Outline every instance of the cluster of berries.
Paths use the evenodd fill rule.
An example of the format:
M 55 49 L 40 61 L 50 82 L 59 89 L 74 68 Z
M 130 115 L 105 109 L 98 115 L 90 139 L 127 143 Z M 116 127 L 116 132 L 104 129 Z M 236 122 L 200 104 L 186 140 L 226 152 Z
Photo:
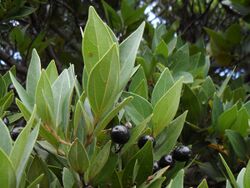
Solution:
M 162 156 L 160 160 L 155 162 L 154 161 L 153 169 L 153 173 L 154 173 L 160 169 L 165 167 L 168 166 L 172 167 L 174 165 L 175 161 L 184 162 L 188 161 L 191 156 L 192 152 L 190 148 L 187 146 L 182 145 L 175 148 L 174 151 L 169 154 Z M 118 126 L 114 126 L 111 131 L 111 137 L 112 141 L 118 144 L 123 144 L 127 143 L 130 137 L 130 133 L 128 128 L 126 126 L 122 125 L 116 125 Z M 137 144 L 140 149 L 148 142 L 146 141 L 151 141 L 154 147 L 155 145 L 155 139 L 150 135 L 145 135 L 141 137 L 140 137 L 137 143 Z

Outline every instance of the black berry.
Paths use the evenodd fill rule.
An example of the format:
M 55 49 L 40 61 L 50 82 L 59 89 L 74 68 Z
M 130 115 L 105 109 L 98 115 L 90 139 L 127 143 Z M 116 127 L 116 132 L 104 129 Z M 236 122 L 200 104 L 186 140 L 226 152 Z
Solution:
M 153 173 L 157 172 L 160 168 L 158 162 L 157 161 L 153 163 Z
M 122 125 L 118 125 L 114 127 L 113 127 L 111 131 L 111 138 L 113 142 L 120 144 L 124 144 L 128 141 L 130 137 L 130 133 L 127 127 L 126 127 Z
M 151 141 L 154 147 L 155 145 L 155 141 L 153 137 L 149 135 L 145 135 L 145 136 L 140 137 L 137 144 L 138 144 L 138 147 L 141 148 L 145 145 L 147 141 Z
M 22 130 L 24 128 L 20 127 L 17 127 L 13 128 L 10 134 L 12 139 L 15 141 Z
M 180 146 L 176 148 L 175 149 L 173 152 L 173 157 L 176 161 L 185 162 L 183 161 L 188 161 L 191 156 L 192 152 L 190 148 L 186 146 Z
M 3 120 L 4 124 L 8 126 L 9 124 L 9 119 L 6 117 L 4 117 Z
M 160 168 L 163 168 L 167 166 L 173 166 L 174 162 L 172 155 L 168 154 L 170 155 L 166 155 L 164 156 L 159 160 L 158 164 Z

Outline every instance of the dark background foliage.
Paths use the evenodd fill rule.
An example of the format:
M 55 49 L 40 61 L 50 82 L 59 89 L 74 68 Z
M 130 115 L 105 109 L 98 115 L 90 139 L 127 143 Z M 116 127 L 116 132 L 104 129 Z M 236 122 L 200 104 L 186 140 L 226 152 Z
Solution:
M 5 72 L 15 65 L 19 79 L 24 80 L 32 49 L 36 47 L 41 57 L 44 68 L 49 63 L 51 59 L 55 59 L 58 69 L 60 70 L 72 63 L 76 66 L 77 74 L 81 77 L 81 71 L 83 66 L 81 52 L 81 39 L 80 28 L 84 28 L 87 17 L 87 10 L 90 5 L 94 6 L 103 19 L 112 27 L 116 34 L 121 40 L 131 32 L 143 20 L 147 20 L 148 24 L 146 30 L 145 37 L 149 42 L 152 38 L 152 27 L 160 24 L 164 24 L 170 29 L 169 31 L 177 34 L 187 41 L 194 43 L 200 43 L 204 42 L 207 46 L 207 53 L 211 53 L 212 65 L 210 71 L 216 77 L 217 73 L 224 75 L 235 67 L 238 73 L 243 74 L 248 82 L 249 80 L 249 60 L 250 56 L 249 35 L 249 2 L 236 0 L 227 1 L 215 0 L 163 0 L 153 1 L 147 0 L 141 1 L 129 0 L 122 4 L 122 1 L 110 0 L 105 3 L 102 1 L 88 0 L 77 0 L 73 1 L 61 0 L 50 1 L 42 0 L 28 0 L 15 1 L 6 0 L 1 1 L 0 12 L 0 57 L 1 61 L 0 68 L 1 73 Z M 212 39 L 216 42 L 222 40 L 223 45 L 211 44 Z M 236 26 L 226 35 L 226 29 L 233 25 Z M 124 23 L 121 22 L 120 15 L 126 18 Z M 134 8 L 132 10 L 126 5 L 130 5 Z M 211 28 L 210 32 L 204 28 Z M 232 45 L 228 41 L 233 40 Z

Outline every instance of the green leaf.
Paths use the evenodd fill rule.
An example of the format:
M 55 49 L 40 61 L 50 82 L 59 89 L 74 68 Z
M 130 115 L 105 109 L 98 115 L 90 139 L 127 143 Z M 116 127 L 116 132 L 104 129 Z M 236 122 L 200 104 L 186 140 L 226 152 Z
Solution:
M 112 27 L 113 28 L 117 29 L 118 31 L 122 26 L 122 21 L 120 17 L 112 7 L 103 0 L 102 1 L 102 3 L 104 10 L 106 18 L 108 21 L 108 22 Z
M 178 109 L 181 94 L 182 84 L 182 79 L 179 79 L 160 99 L 156 104 L 153 110 L 153 115 L 152 119 L 153 127 L 153 133 L 155 137 L 171 122 L 175 115 Z
M 72 188 L 74 186 L 75 180 L 73 175 L 70 170 L 64 167 L 63 170 L 63 178 L 62 176 L 63 182 L 63 187 L 66 188 Z
M 200 121 L 202 117 L 202 108 L 201 104 L 199 100 L 195 94 L 192 90 L 188 85 L 184 85 L 184 89 L 183 93 L 182 102 L 183 108 L 188 110 L 189 111 L 188 116 L 188 121 L 194 123 L 194 124 L 198 124 Z
M 220 158 L 226 170 L 227 174 L 229 178 L 230 179 L 228 179 L 233 187 L 233 188 L 237 188 L 238 187 L 234 176 L 232 172 L 226 162 L 221 154 L 219 153 Z
M 0 149 L 8 155 L 9 155 L 12 148 L 12 140 L 10 136 L 9 131 L 7 127 L 0 118 Z
M 122 1 L 121 4 L 121 14 L 124 21 L 124 24 L 128 26 L 136 22 L 144 17 L 144 12 L 147 5 L 141 6 L 143 7 L 133 8 L 137 5 L 135 5 L 135 1 Z
M 154 34 L 152 42 L 152 49 L 155 50 L 162 40 L 163 35 L 165 35 L 167 31 L 166 30 L 166 26 L 163 24 L 162 24 L 158 26 L 157 27 L 154 31 Z
M 203 179 L 201 183 L 199 184 L 197 188 L 209 188 L 207 183 L 206 179 Z
M 238 111 L 237 116 L 237 118 L 235 122 L 231 127 L 230 129 L 234 130 L 241 134 L 243 136 L 247 136 L 247 131 L 249 127 L 248 120 L 249 118 L 248 113 L 245 107 L 243 107 Z
M 1 98 L 6 94 L 7 90 L 6 89 L 6 85 L 4 80 L 1 74 L 0 76 L 0 98 Z
M 71 146 L 68 155 L 68 160 L 69 162 L 71 167 L 77 172 L 81 174 L 82 174 L 86 171 L 89 166 L 89 162 L 88 155 L 83 145 L 78 141 L 80 140 L 76 139 Z
M 229 129 L 225 131 L 226 136 L 228 137 L 229 141 L 231 144 L 233 148 L 233 149 L 237 156 L 244 160 L 245 158 L 246 160 L 247 154 L 247 146 L 245 141 L 243 137 L 238 133 L 232 130 L 229 130 Z
M 26 121 L 28 121 L 31 115 L 31 113 L 21 101 L 17 98 L 16 99 L 16 103 L 18 107 L 22 114 L 22 115 Z
M 53 113 L 54 107 L 54 103 L 52 90 L 51 85 L 46 74 L 45 70 L 42 70 L 41 76 L 38 82 L 36 90 L 35 98 L 35 102 L 37 106 L 37 113 L 44 123 L 48 124 L 49 126 L 53 126 L 54 118 L 54 111 Z M 58 91 L 57 91 L 58 93 L 60 92 Z
M 223 133 L 226 129 L 230 129 L 230 128 L 236 120 L 237 116 L 237 105 L 234 105 L 234 106 L 225 111 L 219 116 L 217 126 L 216 124 L 215 130 L 219 132 L 219 133 Z
M 63 71 L 60 75 L 54 82 L 52 85 L 53 99 L 54 100 L 50 103 L 53 104 L 54 102 L 54 107 L 55 125 L 56 127 L 62 129 L 65 133 L 68 126 L 69 119 L 70 113 L 69 115 L 72 95 L 74 87 L 75 81 L 74 71 L 72 65 L 70 68 Z
M 126 152 L 131 146 L 136 144 L 138 139 L 146 128 L 148 123 L 149 123 L 152 117 L 152 115 L 148 116 L 150 117 L 145 118 L 145 120 L 143 121 L 135 127 L 133 128 L 132 128 L 130 137 L 129 141 L 125 144 L 121 151 L 122 154 Z
M 57 79 L 58 75 L 58 73 L 56 65 L 54 60 L 52 60 L 49 64 L 46 69 L 46 73 L 48 77 L 51 84 L 53 84 L 53 82 Z
M 244 178 L 244 188 L 250 187 L 250 178 L 249 180 L 250 174 L 250 161 L 248 161 L 248 162 L 245 173 Z
M 184 178 L 184 171 L 183 169 L 179 171 L 174 178 L 175 179 L 172 179 L 167 187 L 168 188 L 183 188 Z
M 118 159 L 118 155 L 115 153 L 113 153 L 111 152 L 108 160 L 105 165 L 100 172 L 94 179 L 93 181 L 94 185 L 101 185 L 101 183 L 105 183 L 104 184 L 109 181 L 111 182 L 112 180 L 112 175 L 114 172 L 116 168 Z
M 227 77 L 224 81 L 219 89 L 219 91 L 217 93 L 218 97 L 222 97 L 223 94 L 232 76 L 234 71 L 232 71 L 228 77 L 227 75 Z
M 121 68 L 119 66 L 119 62 L 118 49 L 116 44 L 114 44 L 98 63 L 95 66 L 90 73 L 87 85 L 87 94 L 90 104 L 95 115 L 97 119 L 99 118 L 108 110 L 113 106 L 118 93 L 119 71 L 117 71 Z
M 155 159 L 158 160 L 164 155 L 170 153 L 173 148 L 176 144 L 176 142 L 183 128 L 187 114 L 187 111 L 186 111 L 181 115 L 176 118 L 176 119 L 171 122 L 169 126 L 164 129 L 157 137 L 156 139 L 156 143 L 154 155 L 155 155 Z
M 122 178 L 123 186 L 126 187 L 132 187 L 133 183 L 133 179 L 137 180 L 135 181 L 136 185 L 139 185 L 146 181 L 148 176 L 151 175 L 152 171 L 153 162 L 152 143 L 153 142 L 147 142 L 143 147 L 143 148 L 138 151 L 129 161 L 124 170 L 124 172 Z M 138 170 L 138 172 L 136 178 L 133 178 L 133 175 L 134 167 L 136 163 L 137 160 Z
M 166 43 L 165 44 L 164 40 L 161 40 L 161 41 L 158 45 L 155 50 L 155 54 L 157 55 L 161 55 L 165 58 L 169 57 L 168 56 L 168 47 Z
M 88 21 L 87 22 L 84 31 L 82 43 L 82 50 L 85 67 L 86 70 L 89 75 L 91 71 L 94 66 L 99 62 L 111 47 L 111 45 L 112 47 L 114 42 L 107 27 L 108 27 L 101 19 L 97 14 L 92 5 L 89 9 Z
M 27 108 L 28 110 L 32 111 L 33 105 L 35 104 L 33 104 L 31 99 L 28 95 L 27 93 L 22 86 L 16 79 L 12 74 L 10 71 L 10 76 L 13 84 L 21 100 Z
M 10 158 L 13 164 L 14 167 L 15 165 L 15 169 L 17 180 L 17 185 L 19 185 L 29 158 L 34 146 L 37 137 L 39 132 L 40 122 L 36 125 L 32 131 L 31 130 L 33 125 L 36 112 L 35 107 L 34 110 L 30 119 L 24 129 L 23 129 L 15 142 L 10 154 Z
M 247 168 L 242 168 L 237 177 L 237 183 L 239 187 L 240 188 L 244 188 L 244 177 L 246 169 Z
M 157 105 L 156 104 L 161 98 L 174 84 L 174 80 L 171 74 L 171 73 L 168 68 L 164 68 L 166 69 L 161 73 L 161 75 L 156 84 L 153 90 L 152 95 L 151 101 L 153 106 Z
M 40 174 L 32 183 L 31 182 L 27 188 L 37 188 L 37 186 L 40 186 L 40 183 L 44 177 L 44 174 Z
M 166 177 L 163 177 L 163 175 L 169 167 L 167 167 L 169 166 L 165 167 L 157 171 L 157 172 L 152 175 L 152 179 L 148 181 L 148 180 L 143 183 L 139 188 L 153 188 L 157 187 L 157 188 L 161 186 L 158 186 L 162 184 Z
M 212 123 L 215 127 L 216 125 L 219 117 L 223 112 L 223 104 L 220 98 L 215 94 L 213 99 L 212 112 Z
M 139 95 L 146 99 L 148 99 L 148 88 L 147 81 L 143 68 L 140 66 L 136 73 L 133 77 L 131 83 L 129 87 L 129 91 Z
M 134 97 L 130 96 L 126 98 L 121 102 L 119 103 L 112 109 L 113 110 L 109 112 L 97 125 L 94 131 L 94 134 L 97 135 L 98 135 L 101 130 L 105 129 L 105 128 L 112 119 L 117 115 L 120 110 L 128 104 L 130 103 L 133 98 Z
M 28 166 L 28 169 L 26 174 L 26 178 L 28 182 L 33 182 L 30 185 L 30 186 L 38 180 L 41 179 L 40 180 L 39 183 L 40 187 L 49 187 L 50 181 L 50 174 L 49 169 L 47 165 L 43 159 L 42 159 L 37 155 L 35 155 L 33 159 Z M 43 174 L 43 176 L 41 177 L 41 174 Z
M 26 85 L 26 89 L 27 93 L 31 99 L 32 101 L 32 103 L 34 103 L 35 97 L 36 88 L 41 74 L 41 64 L 39 56 L 36 50 L 34 49 L 33 48 L 32 55 L 29 66 L 27 76 Z
M 146 118 L 150 115 L 152 114 L 152 107 L 150 103 L 144 98 L 136 94 L 128 92 L 123 92 L 122 96 L 125 97 L 127 97 L 132 96 L 133 98 L 129 104 L 125 106 L 125 110 L 131 119 L 136 125 L 142 122 Z
M 139 47 L 142 37 L 144 29 L 145 24 L 144 22 L 138 27 L 139 28 L 135 31 L 122 42 L 119 47 L 119 51 L 121 64 L 120 79 L 119 88 L 120 92 L 126 85 L 132 75 L 133 70 L 136 56 L 137 55 L 137 51 Z
M 111 141 L 110 141 L 105 144 L 105 145 L 94 158 L 95 159 L 91 159 L 91 162 L 89 168 L 89 172 L 88 174 L 89 180 L 92 180 L 102 169 L 108 160 L 110 151 Z
M 13 187 L 14 188 L 16 187 L 16 177 L 13 165 L 10 160 L 6 153 L 0 148 L 0 162 L 1 160 L 0 167 L 0 179 L 1 185 L 2 187 L 11 188 Z

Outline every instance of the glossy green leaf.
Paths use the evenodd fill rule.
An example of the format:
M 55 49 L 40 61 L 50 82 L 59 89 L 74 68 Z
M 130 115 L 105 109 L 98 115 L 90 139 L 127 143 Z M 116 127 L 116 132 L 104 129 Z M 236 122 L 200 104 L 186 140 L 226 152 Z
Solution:
M 17 185 L 19 185 L 29 158 L 32 151 L 38 135 L 39 131 L 39 127 L 40 122 L 36 125 L 32 131 L 31 130 L 33 126 L 36 110 L 34 110 L 32 115 L 30 119 L 24 129 L 23 129 L 15 142 L 10 154 L 10 158 L 13 164 L 14 167 L 15 165 L 15 169 L 17 180 Z
M 202 117 L 202 108 L 201 104 L 199 100 L 193 91 L 188 85 L 184 85 L 184 89 L 183 93 L 182 102 L 183 108 L 188 110 L 189 113 L 188 114 L 187 120 L 192 123 L 197 124 L 199 123 Z
M 119 85 L 119 90 L 122 90 L 126 85 L 132 75 L 132 73 L 134 66 L 135 61 L 137 53 L 142 37 L 144 29 L 145 24 L 144 22 L 138 27 L 139 28 L 135 31 L 122 42 L 119 47 L 119 51 L 121 64 L 120 79 L 121 79 Z
M 94 158 L 95 159 L 91 159 L 91 162 L 89 168 L 89 172 L 88 174 L 89 180 L 92 180 L 102 169 L 105 165 L 108 160 L 110 151 L 111 143 L 111 141 L 109 141 L 98 153 Z
M 31 182 L 27 188 L 37 188 L 37 186 L 40 186 L 40 183 L 44 177 L 44 174 L 40 174 L 32 183 Z
M 179 171 L 174 178 L 175 179 L 172 179 L 167 187 L 168 188 L 183 188 L 184 182 L 184 171 L 183 169 Z
M 31 113 L 23 103 L 17 98 L 16 99 L 16 103 L 18 107 L 22 114 L 22 115 L 26 121 L 28 121 L 31 115 Z
M 164 68 L 166 69 L 161 73 L 161 75 L 156 84 L 153 90 L 152 95 L 151 101 L 153 106 L 157 105 L 156 104 L 161 98 L 174 84 L 174 80 L 170 71 L 168 68 Z
M 31 98 L 29 97 L 27 93 L 22 86 L 16 79 L 12 74 L 10 71 L 10 76 L 13 84 L 21 100 L 27 108 L 27 109 L 32 111 L 33 105 Z
M 206 179 L 203 179 L 201 183 L 199 184 L 197 188 L 209 188 L 207 183 Z
M 1 119 L 0 120 L 0 149 L 8 155 L 9 155 L 10 152 L 12 148 L 12 140 L 10 136 L 9 131 L 7 127 Z
M 154 156 L 156 160 L 158 160 L 164 155 L 170 153 L 173 148 L 176 144 L 176 142 L 183 128 L 187 114 L 187 111 L 186 111 L 181 115 L 179 116 L 170 123 L 169 126 L 164 129 L 156 138 L 156 143 Z
M 233 70 L 229 76 L 227 76 L 227 77 L 223 82 L 220 88 L 219 87 L 219 91 L 217 93 L 218 97 L 221 97 L 223 94 L 232 76 L 234 71 Z
M 245 158 L 246 160 L 247 154 L 247 146 L 245 141 L 243 137 L 238 133 L 232 130 L 229 130 L 229 129 L 225 131 L 226 136 L 228 137 L 229 141 L 231 144 L 233 148 L 233 149 L 237 156 L 244 160 Z
M 46 73 L 48 77 L 51 84 L 53 84 L 53 82 L 57 79 L 58 75 L 58 73 L 56 65 L 54 60 L 52 60 L 49 64 L 46 69 Z
M 32 184 L 36 182 L 40 179 L 39 185 L 42 187 L 49 187 L 50 181 L 50 174 L 49 169 L 46 163 L 39 156 L 35 155 L 33 159 L 30 163 L 32 164 L 26 166 L 28 167 L 27 169 L 26 178 L 28 182 L 34 182 L 29 185 L 32 186 Z M 43 175 L 42 177 L 40 176 Z M 42 178 L 41 180 L 40 178 Z
M 161 41 L 158 45 L 155 50 L 155 54 L 158 55 L 160 55 L 164 57 L 165 58 L 169 57 L 168 56 L 168 47 L 166 43 L 165 44 L 164 40 L 161 40 Z
M 80 140 L 76 139 L 71 146 L 68 155 L 68 160 L 71 167 L 77 172 L 81 174 L 82 174 L 86 171 L 89 166 L 89 160 L 88 155 L 83 145 L 78 141 Z
M 244 177 L 246 169 L 247 168 L 242 168 L 237 177 L 237 183 L 239 188 L 244 188 Z
M 133 77 L 131 81 L 131 83 L 129 87 L 129 91 L 139 95 L 146 99 L 148 99 L 148 90 L 147 81 L 143 68 L 142 69 L 141 65 Z
M 116 11 L 107 3 L 103 0 L 102 1 L 102 3 L 104 10 L 106 18 L 108 21 L 109 25 L 113 26 L 111 27 L 118 30 L 120 29 L 122 25 L 122 21 L 118 13 L 116 13 Z
M 216 124 L 215 130 L 221 133 L 223 133 L 225 130 L 230 128 L 236 120 L 237 116 L 237 106 L 235 105 L 229 109 L 225 111 L 219 116 L 217 126 Z
M 152 107 L 150 103 L 147 100 L 140 96 L 136 94 L 127 92 L 123 92 L 122 96 L 127 97 L 132 96 L 133 98 L 130 103 L 125 106 L 125 110 L 127 114 L 128 114 L 131 119 L 136 125 L 142 122 L 146 118 L 150 115 L 152 114 Z
M 26 85 L 26 87 L 27 95 L 28 93 L 30 100 L 31 98 L 34 104 L 36 88 L 41 74 L 41 64 L 39 56 L 36 50 L 34 49 L 33 48 L 32 55 L 29 66 L 27 76 Z
M 74 186 L 75 180 L 73 175 L 70 170 L 64 167 L 63 170 L 63 174 L 62 178 L 63 182 L 63 187 L 66 188 L 72 188 Z
M 147 125 L 150 121 L 152 117 L 152 115 L 148 116 L 150 117 L 145 118 L 145 120 L 143 121 L 135 127 L 133 129 L 132 127 L 130 138 L 128 142 L 126 143 L 122 149 L 121 153 L 123 154 L 124 153 L 128 150 L 129 150 L 129 148 L 137 143 L 138 139 L 142 134 L 145 129 L 146 129 Z
M 0 87 L 1 85 L 0 90 L 0 98 L 1 98 L 5 95 L 7 90 L 6 89 L 5 81 L 4 80 L 1 74 L 0 77 Z
M 86 70 L 89 75 L 91 71 L 94 66 L 99 62 L 111 47 L 111 45 L 112 47 L 114 42 L 106 25 L 97 14 L 92 5 L 89 9 L 88 20 L 85 27 L 83 36 L 82 45 L 82 50 L 85 67 Z
M 0 162 L 1 160 L 0 167 L 0 179 L 1 185 L 2 187 L 11 188 L 13 187 L 14 188 L 16 187 L 16 178 L 15 171 L 13 165 L 11 161 L 5 152 L 0 148 Z
M 246 188 L 250 186 L 250 178 L 249 180 L 250 174 L 250 161 L 248 161 L 248 162 L 245 173 L 244 178 L 244 188 Z
M 152 122 L 153 124 L 153 133 L 155 137 L 171 122 L 175 115 L 178 109 L 181 94 L 182 84 L 182 79 L 180 79 L 164 94 L 156 104 L 154 107 L 153 112 Z
M 238 188 L 237 183 L 233 174 L 226 162 L 221 154 L 219 154 L 221 160 L 225 168 L 229 179 L 228 179 L 233 187 L 233 188 L 237 188 L 237 186 Z
M 105 128 L 108 124 L 118 113 L 118 112 L 133 100 L 133 98 L 134 97 L 130 96 L 126 98 L 121 102 L 119 103 L 112 109 L 113 110 L 109 112 L 97 125 L 94 131 L 94 134 L 97 135 L 98 135 L 101 130 L 105 129 Z
M 51 126 L 53 125 L 54 120 L 54 111 L 53 113 L 54 107 L 54 103 L 52 90 L 51 85 L 49 81 L 45 71 L 43 70 L 40 78 L 37 85 L 35 97 L 35 102 L 37 106 L 37 113 L 44 123 L 46 123 Z
M 109 110 L 114 104 L 114 100 L 116 97 L 118 93 L 119 79 L 119 72 L 118 70 L 120 69 L 118 51 L 117 46 L 115 43 L 97 64 L 96 64 L 90 73 L 87 85 L 87 94 L 90 104 L 95 115 L 98 120 L 107 110 Z
M 249 129 L 249 125 L 248 122 L 249 116 L 247 111 L 245 107 L 243 107 L 238 111 L 237 116 L 237 118 L 235 122 L 231 127 L 230 129 L 234 130 L 241 134 L 242 136 L 246 136 L 247 134 L 247 130 Z
M 74 73 L 74 69 L 71 65 L 71 67 L 63 71 L 60 75 L 54 82 L 52 85 L 53 98 L 51 104 L 55 103 L 54 104 L 54 107 L 55 125 L 58 129 L 59 126 L 62 130 L 66 130 L 68 126 L 69 119 L 70 113 L 69 115 L 72 95 L 74 87 L 75 82 Z
M 132 187 L 133 183 L 133 179 L 135 179 L 136 184 L 139 185 L 146 181 L 148 176 L 152 173 L 153 159 L 152 147 L 152 143 L 151 142 L 147 142 L 142 149 L 141 149 L 133 156 L 131 160 L 130 159 L 124 170 L 122 180 L 124 188 L 125 187 Z M 136 178 L 133 178 L 133 175 L 134 167 L 136 163 L 137 160 L 137 164 L 138 166 L 139 164 L 138 171 Z

